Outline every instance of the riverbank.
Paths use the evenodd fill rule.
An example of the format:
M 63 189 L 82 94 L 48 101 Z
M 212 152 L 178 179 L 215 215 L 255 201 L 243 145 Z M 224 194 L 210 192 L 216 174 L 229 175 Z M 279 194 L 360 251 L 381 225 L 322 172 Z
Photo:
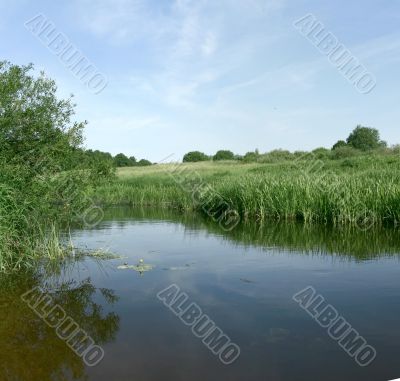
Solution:
M 141 168 L 120 168 L 116 180 L 99 187 L 92 196 L 97 203 L 104 205 L 121 205 L 152 206 L 185 210 L 198 210 L 211 216 L 222 215 L 226 212 L 233 211 L 239 215 L 242 220 L 261 222 L 269 220 L 291 221 L 295 220 L 310 224 L 319 224 L 339 226 L 357 226 L 363 229 L 385 225 L 396 226 L 400 220 L 400 159 L 398 155 L 369 154 L 362 156 L 337 160 L 324 160 L 306 157 L 299 160 L 268 164 L 231 162 L 217 162 L 174 164 L 162 164 Z

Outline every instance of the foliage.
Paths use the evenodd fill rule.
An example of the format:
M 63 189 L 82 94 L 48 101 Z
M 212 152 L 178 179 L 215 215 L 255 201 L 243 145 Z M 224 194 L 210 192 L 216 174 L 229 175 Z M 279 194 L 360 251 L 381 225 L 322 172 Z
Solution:
M 234 160 L 235 158 L 235 157 L 234 153 L 228 150 L 220 150 L 213 156 L 213 160 L 215 161 L 226 160 Z
M 266 154 L 258 155 L 258 162 L 265 163 L 273 163 L 285 161 L 293 159 L 293 154 L 286 150 L 278 149 L 279 150 L 274 150 L 267 153 Z
M 335 159 L 341 159 L 353 157 L 358 155 L 359 153 L 355 148 L 346 145 L 346 146 L 341 147 L 337 148 L 333 151 L 332 152 L 332 158 Z
M 243 161 L 244 163 L 248 163 L 257 162 L 260 156 L 258 152 L 258 151 L 254 152 L 247 152 L 243 157 Z
M 196 162 L 207 161 L 211 159 L 205 154 L 199 151 L 191 151 L 184 155 L 183 160 L 183 162 Z
M 386 142 L 380 140 L 380 135 L 378 130 L 373 128 L 365 127 L 358 125 L 352 132 L 347 139 L 347 144 L 357 149 L 365 151 L 370 150 L 376 149 L 386 145 Z
M 42 73 L 37 77 L 32 76 L 33 66 L 16 66 L 4 61 L 0 64 L 0 272 L 30 266 L 39 256 L 55 257 L 63 255 L 57 237 L 57 226 L 75 220 L 79 214 L 91 205 L 91 200 L 85 196 L 89 188 L 98 184 L 100 178 L 110 178 L 114 170 L 102 162 L 95 166 L 91 158 L 95 153 L 86 154 L 82 148 L 82 131 L 85 124 L 73 121 L 74 107 L 71 98 L 62 101 L 56 97 L 57 88 L 54 82 Z
M 114 163 L 116 167 L 126 167 L 133 166 L 135 163 L 123 153 L 118 153 L 114 158 Z
M 347 147 L 347 143 L 343 140 L 340 140 L 334 144 L 332 148 L 332 150 L 339 149 L 337 148 Z
M 139 166 L 149 166 L 153 164 L 148 160 L 144 159 L 143 159 L 139 160 L 136 165 Z

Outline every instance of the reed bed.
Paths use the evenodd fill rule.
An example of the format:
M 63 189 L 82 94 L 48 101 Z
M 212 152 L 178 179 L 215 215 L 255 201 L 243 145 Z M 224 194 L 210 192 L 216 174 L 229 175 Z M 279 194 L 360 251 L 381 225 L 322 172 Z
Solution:
M 400 221 L 400 159 L 396 157 L 371 159 L 367 157 L 326 163 L 322 171 L 314 173 L 303 169 L 309 167 L 306 162 L 302 168 L 296 163 L 289 162 L 273 164 L 253 164 L 249 165 L 226 163 L 208 163 L 176 165 L 158 165 L 143 169 L 125 169 L 120 172 L 117 180 L 98 189 L 94 196 L 98 202 L 109 205 L 130 204 L 128 205 L 169 207 L 188 210 L 198 210 L 211 215 L 222 208 L 236 210 L 243 220 L 262 222 L 270 220 L 301 221 L 307 224 L 320 224 L 340 226 L 356 226 L 367 229 L 372 226 L 397 225 Z

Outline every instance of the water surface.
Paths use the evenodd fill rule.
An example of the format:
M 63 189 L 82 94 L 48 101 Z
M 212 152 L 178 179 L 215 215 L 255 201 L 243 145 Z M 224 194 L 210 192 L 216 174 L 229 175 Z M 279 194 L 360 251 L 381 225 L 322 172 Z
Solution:
M 400 314 L 400 246 L 398 231 L 388 230 L 366 232 L 329 229 L 308 229 L 298 225 L 240 226 L 231 232 L 225 232 L 196 215 L 181 215 L 163 211 L 115 209 L 108 212 L 106 220 L 95 229 L 72 231 L 72 240 L 76 246 L 89 249 L 104 248 L 125 258 L 100 261 L 88 258 L 67 266 L 57 272 L 40 273 L 2 278 L 0 297 L 0 380 L 54 380 L 191 380 L 270 380 L 274 381 L 311 380 L 388 380 L 400 377 L 398 354 L 400 338 L 399 318 Z M 96 367 L 89 367 L 36 315 L 19 298 L 20 294 L 38 284 L 49 291 L 75 321 L 85 328 L 105 351 L 105 358 Z M 377 351 L 377 358 L 367 367 L 360 367 L 292 298 L 293 294 L 310 285 L 325 297 Z M 157 292 L 175 283 L 241 348 L 240 356 L 232 365 L 225 365 L 156 297 Z M 117 270 L 120 265 L 138 263 L 140 259 L 155 266 L 153 270 L 140 274 L 132 270 Z

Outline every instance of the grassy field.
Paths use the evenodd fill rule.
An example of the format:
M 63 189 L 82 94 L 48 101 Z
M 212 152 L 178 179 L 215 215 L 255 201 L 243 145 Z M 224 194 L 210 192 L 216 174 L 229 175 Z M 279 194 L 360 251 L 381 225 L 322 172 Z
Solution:
M 210 162 L 179 164 L 164 164 L 140 168 L 124 168 L 118 170 L 118 179 L 97 189 L 94 195 L 97 202 L 107 205 L 116 205 L 127 204 L 131 205 L 167 207 L 185 210 L 199 210 L 212 216 L 222 215 L 226 210 L 235 210 L 243 220 L 252 220 L 260 222 L 268 220 L 297 220 L 309 223 L 356 226 L 367 228 L 373 225 L 396 225 L 400 219 L 400 157 L 396 155 L 380 155 L 369 154 L 340 160 L 321 159 L 306 157 L 299 160 L 269 164 L 230 162 Z

